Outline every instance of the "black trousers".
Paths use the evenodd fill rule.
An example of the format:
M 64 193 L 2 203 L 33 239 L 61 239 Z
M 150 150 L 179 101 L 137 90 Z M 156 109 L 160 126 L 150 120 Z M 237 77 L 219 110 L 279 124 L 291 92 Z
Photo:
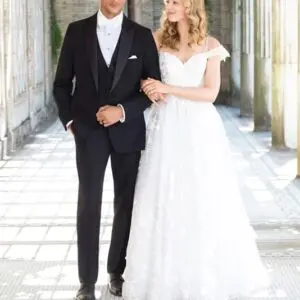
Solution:
M 74 122 L 73 126 L 76 146 L 76 158 L 79 182 L 77 217 L 78 260 L 79 278 L 81 283 L 90 284 L 95 284 L 98 277 L 99 251 L 99 239 L 102 197 L 104 176 L 109 156 L 111 159 L 111 163 L 114 185 L 114 215 L 111 240 L 108 257 L 107 273 L 123 274 L 126 263 L 126 250 L 130 231 L 131 217 L 133 204 L 134 192 L 140 157 L 140 152 L 129 153 L 124 154 L 115 152 L 112 147 L 109 140 L 107 129 L 100 127 L 92 128 L 80 123 Z

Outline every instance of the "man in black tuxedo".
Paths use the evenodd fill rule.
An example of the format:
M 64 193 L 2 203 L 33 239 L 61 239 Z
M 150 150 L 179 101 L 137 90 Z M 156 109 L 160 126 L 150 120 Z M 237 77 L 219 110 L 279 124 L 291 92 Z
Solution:
M 67 30 L 58 63 L 53 92 L 58 107 L 60 119 L 66 130 L 69 129 L 74 135 L 76 147 L 76 158 L 79 182 L 77 217 L 78 257 L 79 278 L 81 285 L 75 300 L 95 300 L 94 290 L 98 275 L 99 235 L 103 183 L 106 166 L 110 156 L 114 183 L 114 216 L 111 241 L 108 258 L 107 270 L 110 276 L 109 285 L 110 293 L 121 297 L 126 251 L 130 229 L 134 192 L 140 157 L 140 152 L 145 146 L 145 124 L 143 112 L 155 99 L 150 99 L 140 89 L 140 81 L 149 77 L 160 79 L 158 55 L 156 46 L 150 30 L 130 20 L 121 12 L 126 0 L 101 0 L 100 9 L 94 16 L 70 24 Z

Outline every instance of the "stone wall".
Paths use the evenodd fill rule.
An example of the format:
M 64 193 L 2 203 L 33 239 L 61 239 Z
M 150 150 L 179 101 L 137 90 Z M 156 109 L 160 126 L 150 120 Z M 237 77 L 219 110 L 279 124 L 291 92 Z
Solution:
M 55 8 L 57 20 L 59 24 L 63 34 L 64 34 L 67 28 L 68 24 L 74 21 L 78 20 L 83 19 L 97 12 L 99 5 L 99 0 L 55 0 Z
M 5 90 L 5 77 L 4 66 L 5 68 L 4 53 L 4 4 L 0 5 L 0 159 L 2 158 L 5 146 L 4 145 L 6 141 L 6 111 Z
M 50 23 L 50 0 L 37 1 L 35 0 L 2 0 L 0 3 L 0 114 L 0 160 L 8 152 L 12 151 L 23 142 L 24 138 L 30 134 L 39 122 L 49 116 L 49 111 L 53 108 L 51 100 L 52 67 L 51 58 Z

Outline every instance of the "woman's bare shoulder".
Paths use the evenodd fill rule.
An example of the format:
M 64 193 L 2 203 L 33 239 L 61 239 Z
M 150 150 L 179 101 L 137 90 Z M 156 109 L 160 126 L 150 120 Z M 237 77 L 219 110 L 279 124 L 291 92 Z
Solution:
M 211 50 L 220 46 L 221 44 L 217 39 L 211 36 L 207 36 L 207 50 Z

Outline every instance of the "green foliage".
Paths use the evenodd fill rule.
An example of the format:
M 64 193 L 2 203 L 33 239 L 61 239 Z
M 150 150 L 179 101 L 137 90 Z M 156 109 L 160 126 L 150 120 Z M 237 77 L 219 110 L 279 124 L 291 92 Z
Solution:
M 55 0 L 51 0 L 51 40 L 52 54 L 52 58 L 54 62 L 56 62 L 58 58 L 58 55 L 62 40 L 62 37 L 61 30 L 57 21 L 55 12 L 54 3 Z
M 210 11 L 211 7 L 211 0 L 204 0 L 205 6 L 207 11 Z
M 206 11 L 208 20 L 208 30 L 210 29 L 212 22 L 211 15 L 212 9 L 212 5 L 211 0 L 204 0 L 205 4 Z

